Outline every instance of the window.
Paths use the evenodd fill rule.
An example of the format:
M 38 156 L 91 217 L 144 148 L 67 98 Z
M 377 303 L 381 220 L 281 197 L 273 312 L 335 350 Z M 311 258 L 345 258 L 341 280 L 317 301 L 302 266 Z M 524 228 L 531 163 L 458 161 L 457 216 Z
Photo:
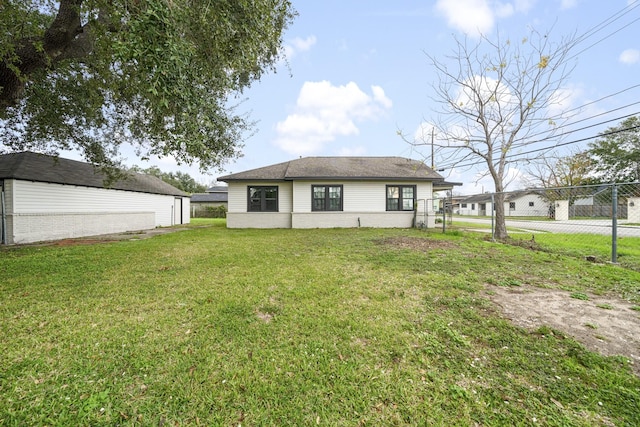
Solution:
M 462 203 L 461 206 L 461 208 L 467 208 L 467 203 Z
M 312 185 L 312 211 L 343 211 L 343 199 L 342 195 L 343 193 L 343 185 Z
M 509 202 L 509 209 L 511 210 L 515 210 L 516 208 L 516 203 L 514 202 Z
M 475 210 L 475 204 L 472 204 L 471 206 L 471 210 Z
M 248 186 L 248 212 L 278 212 L 278 186 Z
M 386 189 L 387 194 L 386 211 L 409 211 L 414 210 L 416 188 L 414 185 L 406 186 L 394 186 L 388 185 Z
M 529 202 L 529 207 L 534 207 L 534 202 L 532 201 Z

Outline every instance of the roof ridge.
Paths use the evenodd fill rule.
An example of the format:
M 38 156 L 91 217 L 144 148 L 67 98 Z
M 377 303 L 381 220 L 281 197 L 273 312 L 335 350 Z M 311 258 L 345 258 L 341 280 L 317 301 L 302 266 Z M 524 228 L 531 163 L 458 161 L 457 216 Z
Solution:
M 299 159 L 290 160 L 284 163 L 288 164 L 287 165 L 284 172 L 284 179 L 287 179 L 289 176 L 288 172 L 292 162 L 297 160 L 301 160 L 303 158 L 299 158 Z

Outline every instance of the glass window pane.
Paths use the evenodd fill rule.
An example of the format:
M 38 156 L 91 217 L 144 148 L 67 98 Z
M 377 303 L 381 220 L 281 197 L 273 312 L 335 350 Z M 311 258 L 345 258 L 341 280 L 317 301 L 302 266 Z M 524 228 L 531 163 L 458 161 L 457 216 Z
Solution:
M 277 201 L 275 200 L 266 200 L 265 205 L 265 210 L 268 211 L 277 211 Z
M 388 199 L 387 202 L 387 209 L 390 210 L 399 210 L 399 199 Z
M 403 210 L 413 210 L 413 199 L 403 199 Z
M 277 198 L 277 188 L 275 187 L 266 187 L 265 189 L 264 187 L 265 198 L 269 199 L 273 199 Z
M 325 194 L 325 187 L 321 186 L 315 186 L 313 189 L 313 197 L 316 198 L 324 198 Z
M 407 199 L 408 198 L 413 199 L 414 197 L 414 188 L 412 187 L 403 187 L 402 189 L 402 193 L 403 199 Z
M 399 198 L 399 187 L 387 187 L 387 198 Z
M 322 199 L 314 199 L 313 202 L 313 209 L 316 210 L 324 210 L 325 206 L 325 200 L 324 198 Z
M 253 197 L 250 199 L 249 210 L 250 211 L 260 211 L 261 209 L 261 199 L 259 198 Z

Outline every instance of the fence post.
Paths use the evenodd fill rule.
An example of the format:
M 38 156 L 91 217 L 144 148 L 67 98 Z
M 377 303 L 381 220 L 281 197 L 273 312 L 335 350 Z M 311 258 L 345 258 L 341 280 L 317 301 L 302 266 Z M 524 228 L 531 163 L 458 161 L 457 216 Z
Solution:
M 612 248 L 611 263 L 617 263 L 617 216 L 618 194 L 618 189 L 615 183 L 612 188 Z

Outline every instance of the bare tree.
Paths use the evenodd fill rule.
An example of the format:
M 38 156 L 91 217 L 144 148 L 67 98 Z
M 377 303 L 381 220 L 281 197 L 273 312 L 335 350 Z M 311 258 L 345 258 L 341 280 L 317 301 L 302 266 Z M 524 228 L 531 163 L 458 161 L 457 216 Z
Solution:
M 542 34 L 532 30 L 527 38 L 515 42 L 511 40 L 492 40 L 484 36 L 472 47 L 466 41 L 457 39 L 453 54 L 442 60 L 426 54 L 438 74 L 438 80 L 433 86 L 435 93 L 432 98 L 439 106 L 434 126 L 437 137 L 435 144 L 443 155 L 448 168 L 481 165 L 486 168 L 485 174 L 491 176 L 495 185 L 495 212 L 496 222 L 495 237 L 500 240 L 508 237 L 505 223 L 504 200 L 505 181 L 508 177 L 508 171 L 519 162 L 528 161 L 541 155 L 540 146 L 552 146 L 559 127 L 568 117 L 562 117 L 563 85 L 574 67 L 570 52 L 576 43 L 573 36 L 553 44 L 548 33 Z M 414 141 L 413 145 L 422 145 L 426 142 Z
M 546 156 L 537 161 L 532 163 L 527 169 L 528 178 L 526 183 L 531 186 L 547 188 L 558 187 L 568 187 L 586 185 L 594 183 L 591 173 L 593 167 L 593 163 L 589 156 L 588 152 L 576 150 L 574 150 L 565 155 L 552 155 Z

